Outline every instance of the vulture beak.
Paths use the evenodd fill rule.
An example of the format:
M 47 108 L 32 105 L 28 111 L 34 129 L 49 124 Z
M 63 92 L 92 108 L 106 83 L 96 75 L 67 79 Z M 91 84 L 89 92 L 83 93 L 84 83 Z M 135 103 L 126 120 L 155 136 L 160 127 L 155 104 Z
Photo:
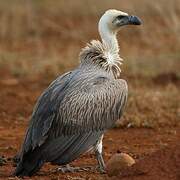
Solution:
M 123 16 L 125 15 L 121 16 L 122 15 L 118 16 L 114 19 L 113 24 L 115 24 L 116 27 L 120 27 L 126 25 L 141 25 L 142 23 L 142 21 L 136 16 L 131 15 L 129 16 Z
M 140 20 L 141 19 L 136 16 L 131 16 L 133 15 L 129 16 L 128 17 L 128 24 L 133 25 L 141 25 L 142 23 L 142 21 Z

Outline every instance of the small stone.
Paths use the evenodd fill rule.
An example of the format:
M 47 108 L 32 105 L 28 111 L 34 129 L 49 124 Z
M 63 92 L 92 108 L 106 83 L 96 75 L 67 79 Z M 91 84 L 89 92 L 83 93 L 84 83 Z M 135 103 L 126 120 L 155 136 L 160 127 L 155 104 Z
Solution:
M 107 172 L 108 176 L 113 176 L 118 175 L 121 170 L 133 165 L 134 163 L 135 165 L 135 161 L 132 157 L 125 153 L 116 153 L 118 154 L 114 154 L 107 163 Z

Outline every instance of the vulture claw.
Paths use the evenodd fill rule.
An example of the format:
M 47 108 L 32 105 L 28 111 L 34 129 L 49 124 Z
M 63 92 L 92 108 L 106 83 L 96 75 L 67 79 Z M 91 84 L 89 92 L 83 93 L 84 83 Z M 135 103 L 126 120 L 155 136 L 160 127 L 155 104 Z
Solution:
M 69 165 L 64 165 L 66 166 L 59 167 L 52 172 L 56 172 L 69 173 L 67 172 L 73 173 L 78 172 L 89 171 L 93 171 L 97 169 L 92 166 L 78 167 L 73 167 Z

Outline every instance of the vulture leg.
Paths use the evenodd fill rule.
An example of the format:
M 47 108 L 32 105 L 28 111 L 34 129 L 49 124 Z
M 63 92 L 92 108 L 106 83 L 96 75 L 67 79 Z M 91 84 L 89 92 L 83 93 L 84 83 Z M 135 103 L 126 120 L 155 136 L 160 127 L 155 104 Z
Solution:
M 106 168 L 102 155 L 102 153 L 99 153 L 97 150 L 96 155 L 96 156 L 98 163 L 99 168 L 98 166 L 98 168 L 101 173 L 105 173 L 107 171 L 105 170 Z
M 102 144 L 103 134 L 97 143 L 95 147 L 95 153 L 98 163 L 98 168 L 101 173 L 105 173 L 106 171 L 106 167 L 103 159 L 102 152 Z

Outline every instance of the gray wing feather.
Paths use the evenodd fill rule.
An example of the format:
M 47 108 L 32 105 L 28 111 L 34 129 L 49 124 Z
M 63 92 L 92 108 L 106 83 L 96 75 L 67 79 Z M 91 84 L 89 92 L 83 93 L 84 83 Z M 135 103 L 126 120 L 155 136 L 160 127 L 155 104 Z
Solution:
M 53 121 L 54 121 L 57 116 L 55 112 L 56 104 L 55 105 L 56 96 L 58 96 L 58 94 L 57 90 L 53 95 L 53 93 L 56 88 L 60 92 L 64 90 L 66 86 L 68 81 L 71 77 L 72 72 L 68 72 L 58 78 L 50 84 L 50 85 L 43 93 L 39 98 L 33 110 L 33 112 L 29 126 L 27 130 L 22 151 L 26 152 L 30 150 L 30 149 L 34 149 L 37 146 L 39 146 L 44 143 L 48 136 L 47 134 L 52 126 Z M 59 97 L 61 97 L 65 94 L 62 93 L 60 95 L 59 93 Z M 55 98 L 51 99 L 52 95 Z
M 47 147 L 43 147 L 42 154 L 47 156 L 45 158 L 46 160 L 47 161 L 52 162 L 56 164 L 66 164 L 72 161 L 78 157 L 78 156 L 87 151 L 94 145 L 96 144 L 98 139 L 102 136 L 103 132 L 101 131 L 97 132 L 92 133 L 92 132 L 80 134 L 79 134 L 64 136 L 63 135 L 54 140 L 49 143 Z
M 63 135 L 67 135 L 80 134 L 90 132 L 97 132 L 102 131 L 113 126 L 116 120 L 120 118 L 126 102 L 127 96 L 127 85 L 125 81 L 111 78 L 103 76 L 79 76 L 77 72 L 70 72 L 56 79 L 41 96 L 38 101 L 36 106 L 35 106 L 29 128 L 27 132 L 26 137 L 24 143 L 24 151 L 26 152 L 30 149 L 34 149 L 35 147 L 40 146 L 49 138 L 51 139 L 55 139 Z
M 91 131 L 95 131 L 107 129 L 113 126 L 116 120 L 120 118 L 126 102 L 127 98 L 127 85 L 125 81 L 121 80 L 109 79 L 105 77 L 98 77 L 88 82 L 84 88 L 80 89 L 75 89 L 71 92 L 67 93 L 63 100 L 59 109 L 59 113 L 62 116 L 58 120 L 57 127 L 63 126 L 63 133 L 70 134 Z M 58 130 L 61 134 L 62 132 L 59 131 L 59 127 Z
M 33 111 L 32 116 L 20 154 L 20 160 L 15 171 L 15 175 L 31 175 L 34 173 L 47 161 L 58 164 L 66 164 L 77 158 L 80 155 L 95 145 L 106 129 L 112 127 L 116 120 L 120 118 L 127 98 L 127 83 L 123 80 L 117 80 L 106 74 L 101 74 L 93 72 L 91 73 L 88 72 L 83 74 L 82 71 L 75 70 L 57 78 L 44 92 L 40 97 Z

